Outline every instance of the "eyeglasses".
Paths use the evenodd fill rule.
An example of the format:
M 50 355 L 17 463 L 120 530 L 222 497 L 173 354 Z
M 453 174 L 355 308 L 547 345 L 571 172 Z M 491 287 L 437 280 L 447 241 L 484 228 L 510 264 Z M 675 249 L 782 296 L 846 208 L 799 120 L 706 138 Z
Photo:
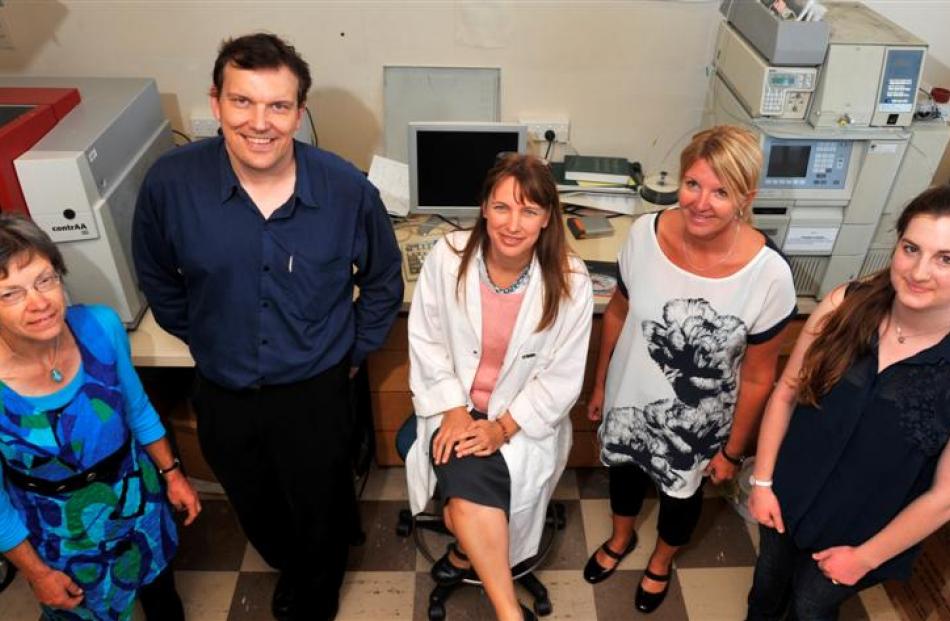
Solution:
M 61 282 L 61 275 L 55 272 L 49 272 L 40 275 L 33 283 L 32 288 L 36 291 L 42 293 L 48 292 L 53 290 L 60 286 Z M 28 291 L 26 288 L 16 286 L 0 291 L 0 305 L 5 306 L 12 306 L 23 302 L 26 298 Z

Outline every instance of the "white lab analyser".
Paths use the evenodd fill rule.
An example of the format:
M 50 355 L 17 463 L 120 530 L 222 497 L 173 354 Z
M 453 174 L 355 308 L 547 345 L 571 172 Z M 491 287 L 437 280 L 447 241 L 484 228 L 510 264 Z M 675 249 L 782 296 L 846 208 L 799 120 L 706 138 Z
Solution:
M 71 303 L 104 303 L 115 309 L 127 327 L 135 327 L 147 308 L 144 297 L 138 289 L 132 264 L 131 229 L 138 190 L 150 166 L 161 154 L 174 147 L 169 124 L 162 112 L 155 80 L 136 78 L 54 78 L 0 77 L 0 89 L 78 88 L 81 101 L 31 147 L 13 160 L 15 172 L 29 215 L 59 246 L 69 271 L 64 283 Z

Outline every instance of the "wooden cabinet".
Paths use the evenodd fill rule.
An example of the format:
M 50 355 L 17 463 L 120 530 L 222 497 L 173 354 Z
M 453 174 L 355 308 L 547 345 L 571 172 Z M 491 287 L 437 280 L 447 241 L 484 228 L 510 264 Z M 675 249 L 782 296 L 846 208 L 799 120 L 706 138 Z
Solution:
M 386 342 L 380 350 L 370 355 L 367 361 L 367 370 L 369 375 L 370 393 L 376 436 L 376 455 L 379 465 L 401 465 L 402 461 L 395 451 L 395 437 L 399 428 L 412 413 L 412 406 L 408 380 L 409 368 L 407 326 L 407 315 L 399 315 Z M 586 416 L 587 399 L 590 393 L 597 354 L 600 348 L 601 318 L 597 315 L 594 319 L 582 394 L 570 413 L 573 429 L 574 440 L 568 463 L 569 467 L 599 466 L 599 447 L 596 434 L 596 424 L 589 421 Z M 803 324 L 803 320 L 795 320 L 787 333 L 779 363 L 781 369 Z
M 370 355 L 367 362 L 376 439 L 376 454 L 379 465 L 402 465 L 401 460 L 395 450 L 395 436 L 399 428 L 412 413 L 411 395 L 408 382 L 409 360 L 408 355 L 407 316 L 401 315 L 396 321 L 386 342 L 380 350 Z M 568 462 L 569 466 L 593 466 L 598 464 L 599 449 L 596 438 L 596 426 L 586 419 L 586 405 L 593 379 L 594 364 L 600 341 L 600 318 L 595 316 L 582 395 L 570 413 L 574 431 L 574 443 Z

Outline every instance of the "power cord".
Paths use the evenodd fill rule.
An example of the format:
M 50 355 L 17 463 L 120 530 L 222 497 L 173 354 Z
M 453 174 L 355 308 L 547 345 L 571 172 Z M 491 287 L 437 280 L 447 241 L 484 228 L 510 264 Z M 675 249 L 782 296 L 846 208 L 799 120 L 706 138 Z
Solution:
M 313 138 L 313 143 L 315 147 L 319 146 L 318 142 L 318 138 L 313 117 L 309 107 L 305 107 L 304 110 L 305 110 L 309 120 L 312 134 Z
M 440 214 L 434 214 L 437 218 L 447 223 L 455 229 L 453 230 L 464 230 L 464 227 L 457 222 L 450 219 Z
M 544 132 L 544 137 L 548 144 L 547 149 L 545 153 L 544 159 L 548 160 L 556 138 L 556 134 L 553 130 L 549 129 Z
M 192 142 L 192 138 L 185 133 L 181 131 L 175 129 L 171 129 L 172 133 L 182 138 L 187 142 L 190 143 Z

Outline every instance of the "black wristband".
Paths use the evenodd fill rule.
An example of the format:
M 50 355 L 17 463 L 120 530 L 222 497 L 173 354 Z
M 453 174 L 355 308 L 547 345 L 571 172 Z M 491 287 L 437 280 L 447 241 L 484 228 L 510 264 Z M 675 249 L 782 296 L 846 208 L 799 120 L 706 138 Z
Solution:
M 163 469 L 161 468 L 158 469 L 158 473 L 163 476 L 167 474 L 180 468 L 181 464 L 179 457 L 175 457 L 172 464 L 168 467 Z
M 733 465 L 741 467 L 744 461 L 744 457 L 740 457 L 736 458 L 731 456 L 727 453 L 725 449 L 725 445 L 720 447 L 720 451 L 722 455 L 727 461 Z

